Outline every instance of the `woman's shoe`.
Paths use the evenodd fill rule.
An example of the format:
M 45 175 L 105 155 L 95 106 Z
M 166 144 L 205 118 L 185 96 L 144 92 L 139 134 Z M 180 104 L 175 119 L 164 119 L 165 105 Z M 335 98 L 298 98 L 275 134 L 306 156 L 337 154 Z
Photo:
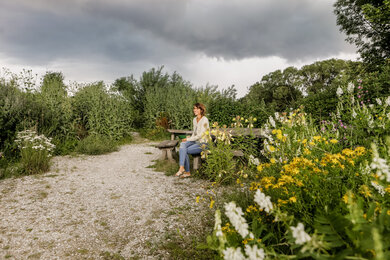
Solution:
M 180 178 L 186 178 L 191 176 L 190 172 L 183 172 L 180 176 Z
M 178 177 L 179 177 L 185 173 L 185 171 L 180 171 L 180 170 L 174 175 Z

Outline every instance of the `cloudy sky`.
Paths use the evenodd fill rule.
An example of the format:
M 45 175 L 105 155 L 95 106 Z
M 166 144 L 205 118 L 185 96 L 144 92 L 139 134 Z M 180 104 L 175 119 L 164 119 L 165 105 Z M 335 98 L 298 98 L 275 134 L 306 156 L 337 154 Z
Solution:
M 290 66 L 298 67 L 320 60 L 331 58 L 356 59 L 356 49 L 344 41 L 345 36 L 339 32 L 333 12 L 333 0 L 123 0 L 0 0 L 0 65 L 18 73 L 21 69 L 32 69 L 34 73 L 42 74 L 46 71 L 60 71 L 64 74 L 66 81 L 91 82 L 102 80 L 109 84 L 119 77 L 133 75 L 137 78 L 144 71 L 164 65 L 165 72 L 171 73 L 176 71 L 195 86 L 218 85 L 220 89 L 235 85 L 240 96 L 245 95 L 249 86 L 259 80 L 267 73 Z

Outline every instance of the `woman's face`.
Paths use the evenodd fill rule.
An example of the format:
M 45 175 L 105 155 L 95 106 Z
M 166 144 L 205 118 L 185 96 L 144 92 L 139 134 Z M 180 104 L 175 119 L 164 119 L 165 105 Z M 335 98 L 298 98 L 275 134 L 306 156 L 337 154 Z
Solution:
M 197 116 L 201 114 L 201 109 L 196 107 L 194 107 L 193 110 L 194 115 Z

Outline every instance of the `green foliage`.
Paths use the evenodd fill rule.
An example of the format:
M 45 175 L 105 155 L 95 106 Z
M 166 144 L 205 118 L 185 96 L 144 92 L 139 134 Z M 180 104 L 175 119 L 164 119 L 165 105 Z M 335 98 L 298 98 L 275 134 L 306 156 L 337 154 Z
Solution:
M 334 12 L 337 17 L 337 23 L 340 27 L 340 31 L 346 33 L 348 42 L 356 45 L 361 56 L 366 66 L 373 70 L 377 70 L 386 60 L 390 58 L 390 36 L 389 32 L 390 14 L 390 0 L 367 0 L 363 1 L 357 0 L 338 0 L 334 5 L 335 9 Z
M 77 148 L 76 147 L 76 152 L 89 155 L 97 155 L 104 154 L 112 152 L 119 150 L 118 149 L 116 142 L 110 138 L 106 136 L 102 135 L 90 135 L 84 139 L 79 142 Z
M 118 140 L 130 134 L 132 130 L 133 116 L 133 111 L 128 101 L 120 95 L 108 92 L 102 82 L 86 86 L 77 92 L 73 98 L 72 105 L 73 113 L 75 117 L 75 121 L 79 129 L 85 129 L 89 135 L 104 135 L 114 140 Z
M 231 145 L 231 135 L 224 128 L 220 128 L 216 125 L 213 125 L 216 127 L 210 131 L 207 131 L 206 134 L 208 137 L 208 144 L 202 152 L 202 156 L 206 159 L 199 174 L 204 177 L 211 181 L 214 181 L 218 183 L 231 183 L 235 179 L 236 171 L 236 163 Z M 215 139 L 213 140 L 212 135 Z

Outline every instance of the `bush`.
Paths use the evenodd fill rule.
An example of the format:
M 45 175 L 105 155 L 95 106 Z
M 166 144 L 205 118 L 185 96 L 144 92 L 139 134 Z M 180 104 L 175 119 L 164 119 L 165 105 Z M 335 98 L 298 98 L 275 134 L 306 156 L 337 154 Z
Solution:
M 15 143 L 17 143 L 20 150 L 22 168 L 24 173 L 28 175 L 33 174 L 41 173 L 49 170 L 50 164 L 51 153 L 56 146 L 51 143 L 51 139 L 47 138 L 43 135 L 37 135 L 36 131 L 27 130 L 18 133 Z
M 91 135 L 80 141 L 76 149 L 76 152 L 89 155 L 98 155 L 108 153 L 119 150 L 115 141 L 106 136 L 100 135 Z

